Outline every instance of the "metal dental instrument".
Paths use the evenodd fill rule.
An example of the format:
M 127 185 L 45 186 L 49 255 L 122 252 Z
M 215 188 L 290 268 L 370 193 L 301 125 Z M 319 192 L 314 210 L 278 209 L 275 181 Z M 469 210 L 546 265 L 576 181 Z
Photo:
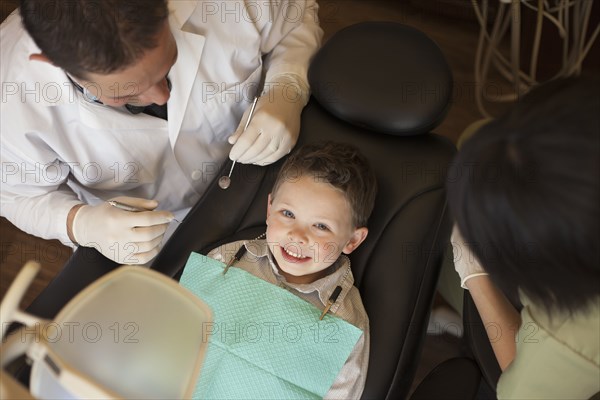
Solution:
M 234 159 L 228 176 L 221 176 L 218 181 L 219 187 L 225 190 L 230 186 L 231 182 L 231 178 L 232 172 L 236 162 Z M 245 132 L 253 116 L 258 99 L 258 96 L 256 96 L 253 101 L 247 120 L 243 130 Z
M 135 212 L 152 211 L 147 209 L 146 209 L 129 205 L 127 204 L 112 200 L 108 200 L 107 202 L 109 205 L 118 209 L 130 212 Z M 173 221 L 180 223 L 182 222 L 174 218 L 173 217 Z
M 233 162 L 228 176 L 224 176 L 226 175 L 220 177 L 218 183 L 221 188 L 225 190 L 226 189 L 230 186 L 231 182 L 231 179 L 230 179 L 233 169 L 235 165 L 236 161 L 234 160 Z

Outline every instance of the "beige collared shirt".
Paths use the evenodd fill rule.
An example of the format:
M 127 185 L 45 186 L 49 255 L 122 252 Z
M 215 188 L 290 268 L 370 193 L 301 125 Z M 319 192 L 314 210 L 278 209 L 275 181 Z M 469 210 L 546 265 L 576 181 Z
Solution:
M 600 306 L 600 296 L 591 301 L 587 307 L 572 313 L 554 310 L 550 313 L 529 299 L 523 291 L 519 291 L 522 306 L 521 315 L 521 327 L 515 332 L 516 350 L 515 358 L 503 372 L 497 384 L 497 399 L 589 399 L 600 390 Z
M 319 308 L 324 309 L 330 295 L 337 286 L 341 286 L 342 290 L 337 300 L 328 311 L 362 330 L 363 334 L 358 341 L 325 397 L 325 399 L 359 399 L 363 391 L 368 368 L 369 352 L 369 322 L 358 289 L 353 286 L 354 280 L 350 267 L 350 260 L 343 255 L 330 267 L 328 275 L 310 284 L 295 284 L 286 281 L 285 277 L 280 274 L 265 240 L 239 241 L 223 245 L 211 251 L 208 256 L 225 263 L 229 262 L 241 246 L 245 245 L 248 250 L 241 259 L 234 264 L 234 268 L 240 268 L 268 282 L 286 289 Z

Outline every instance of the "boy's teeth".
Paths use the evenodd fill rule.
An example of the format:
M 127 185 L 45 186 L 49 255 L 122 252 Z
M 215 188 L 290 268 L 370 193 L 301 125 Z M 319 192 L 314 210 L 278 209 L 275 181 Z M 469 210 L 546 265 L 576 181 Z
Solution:
M 296 258 L 305 258 L 307 257 L 303 257 L 300 255 L 290 251 L 288 249 L 284 248 L 284 251 L 288 254 Z

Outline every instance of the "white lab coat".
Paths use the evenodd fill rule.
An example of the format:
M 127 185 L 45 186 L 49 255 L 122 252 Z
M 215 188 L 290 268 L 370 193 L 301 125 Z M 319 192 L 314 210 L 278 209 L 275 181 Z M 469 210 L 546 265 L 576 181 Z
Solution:
M 323 31 L 318 27 L 316 0 L 272 2 L 240 1 L 208 2 L 176 0 L 170 3 L 170 25 L 178 47 L 178 59 L 168 75 L 173 86 L 168 104 L 168 122 L 145 114 L 132 115 L 124 108 L 116 109 L 90 102 L 74 88 L 63 71 L 47 63 L 27 60 L 30 54 L 40 51 L 22 27 L 18 11 L 9 16 L 0 29 L 2 93 L 0 120 L 2 177 L 0 213 L 21 229 L 43 238 L 56 238 L 65 243 L 70 242 L 66 232 L 66 218 L 71 207 L 82 202 L 95 204 L 119 195 L 158 199 L 160 208 L 173 211 L 180 219 L 199 198 L 226 159 L 230 149 L 227 139 L 235 130 L 244 111 L 258 91 L 262 75 L 267 82 L 285 73 L 307 88 L 307 67 L 320 43 Z

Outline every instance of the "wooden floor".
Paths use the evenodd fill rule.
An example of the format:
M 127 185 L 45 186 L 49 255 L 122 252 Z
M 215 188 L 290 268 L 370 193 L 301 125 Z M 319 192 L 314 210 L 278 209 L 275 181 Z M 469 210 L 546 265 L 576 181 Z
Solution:
M 363 21 L 394 21 L 401 22 L 421 30 L 431 37 L 438 44 L 448 60 L 454 75 L 455 87 L 452 107 L 446 119 L 434 132 L 449 138 L 455 142 L 466 126 L 480 118 L 474 99 L 473 84 L 473 67 L 479 29 L 475 22 L 468 1 L 452 0 L 416 0 L 410 1 L 388 0 L 319 0 L 321 24 L 325 32 L 325 40 L 342 28 Z M 30 259 L 36 259 L 42 263 L 42 271 L 26 295 L 22 306 L 27 306 L 60 269 L 71 254 L 71 249 L 63 246 L 58 241 L 46 241 L 27 235 L 2 218 L 0 222 L 0 296 L 4 297 L 6 290 L 23 264 Z M 421 366 L 417 375 L 417 380 L 440 361 L 457 353 L 457 341 L 448 337 L 429 337 L 424 352 Z M 7 1 L 2 3 L 2 14 L 3 18 L 14 7 L 15 1 Z

